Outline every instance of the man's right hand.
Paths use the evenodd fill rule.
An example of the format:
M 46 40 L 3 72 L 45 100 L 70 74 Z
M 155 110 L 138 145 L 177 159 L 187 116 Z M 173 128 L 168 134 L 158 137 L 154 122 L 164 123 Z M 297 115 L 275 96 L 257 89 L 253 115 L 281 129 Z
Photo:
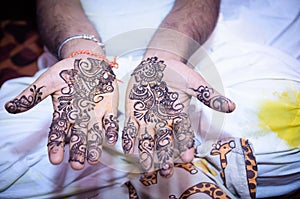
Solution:
M 27 111 L 35 106 L 44 99 L 50 95 L 52 98 L 54 111 L 48 139 L 48 153 L 51 164 L 60 164 L 64 158 L 64 148 L 70 137 L 70 155 L 69 159 L 72 169 L 83 169 L 86 158 L 88 163 L 93 165 L 99 162 L 105 137 L 108 144 L 115 144 L 117 140 L 118 136 L 117 105 L 118 107 L 118 88 L 115 75 L 112 70 L 110 63 L 106 60 L 99 59 L 89 55 L 84 55 L 80 54 L 75 57 L 65 59 L 55 64 L 44 73 L 33 83 L 14 99 L 6 103 L 5 108 L 10 113 L 18 113 Z

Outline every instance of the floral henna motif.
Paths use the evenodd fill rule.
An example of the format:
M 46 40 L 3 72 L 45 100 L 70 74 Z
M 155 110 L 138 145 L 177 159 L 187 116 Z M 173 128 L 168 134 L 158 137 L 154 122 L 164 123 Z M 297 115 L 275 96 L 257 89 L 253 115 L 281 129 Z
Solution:
M 139 145 L 138 145 L 140 153 L 140 163 L 143 171 L 149 172 L 152 168 L 153 170 L 153 154 L 152 156 L 154 149 L 154 139 L 148 132 L 147 127 L 145 127 L 145 130 L 143 134 L 141 134 L 141 138 L 139 141 Z
M 148 124 L 153 123 L 157 131 L 155 137 L 155 144 L 157 152 L 157 156 L 162 175 L 166 176 L 169 174 L 168 171 L 172 170 L 173 166 L 174 151 L 173 150 L 173 134 L 172 130 L 162 130 L 169 126 L 176 125 L 176 129 L 173 129 L 177 139 L 181 143 L 178 143 L 181 151 L 191 148 L 193 143 L 193 133 L 191 130 L 191 126 L 178 121 L 184 120 L 187 121 L 188 115 L 183 112 L 184 106 L 183 104 L 179 102 L 179 93 L 170 91 L 165 81 L 163 81 L 163 73 L 166 66 L 162 60 L 158 61 L 157 57 L 152 57 L 145 60 L 136 68 L 132 74 L 135 81 L 129 94 L 129 99 L 133 101 L 133 107 L 134 111 L 133 114 L 135 118 Z M 145 134 L 141 135 L 141 140 L 139 141 L 140 157 L 143 169 L 147 172 L 148 167 L 144 166 L 144 162 L 153 164 L 153 157 L 145 152 L 150 150 L 150 139 L 146 132 L 145 128 Z M 129 125 L 128 124 L 123 133 L 123 149 L 128 152 L 133 151 L 134 144 L 133 141 L 136 136 L 136 130 L 134 136 L 128 136 L 128 129 Z M 148 146 L 147 150 L 144 147 L 146 142 Z
M 174 149 L 174 145 L 172 140 L 173 135 L 173 131 L 171 129 L 167 128 L 162 128 L 158 130 L 155 135 L 156 139 L 156 147 L 155 147 L 158 160 L 159 160 L 160 175 L 166 177 L 170 176 L 172 174 L 171 171 L 173 169 L 174 165 L 173 166 Z
M 164 61 L 156 61 L 158 60 L 157 57 L 147 58 L 149 59 L 142 61 L 140 65 L 133 71 L 135 72 L 131 75 L 134 75 L 136 83 L 138 83 L 142 85 L 146 85 L 146 86 L 150 83 L 154 83 L 161 82 L 163 77 L 163 72 L 166 66 L 163 62 Z
M 65 112 L 60 113 L 56 111 L 54 111 L 53 116 L 52 125 L 51 123 L 50 129 L 51 135 L 49 132 L 48 141 L 48 147 L 50 151 L 55 150 L 55 146 L 56 147 L 64 148 L 64 143 L 66 134 L 64 133 L 67 131 L 68 125 L 68 121 L 67 116 Z
M 180 116 L 180 117 L 175 118 L 173 122 L 173 128 L 176 133 L 177 145 L 177 147 L 180 153 L 181 153 L 187 150 L 187 149 L 191 149 L 194 145 L 194 133 L 192 130 L 191 123 L 189 119 L 187 114 L 183 113 Z
M 134 85 L 133 89 L 131 90 L 129 98 L 132 100 L 136 100 L 134 104 L 134 115 L 137 119 L 152 123 L 161 122 L 172 119 L 180 115 L 184 107 L 183 103 L 177 103 L 178 97 L 178 92 L 169 92 L 168 88 L 165 82 L 157 82 L 147 85 Z
M 207 106 L 215 110 L 222 112 L 230 112 L 231 108 L 230 109 L 230 104 L 231 102 L 226 98 L 220 95 L 214 96 L 213 96 L 215 92 L 213 88 L 211 88 L 202 85 L 197 88 L 198 89 L 190 88 L 197 93 L 197 99 L 203 103 Z
M 178 92 L 169 92 L 166 82 L 162 81 L 163 73 L 166 66 L 162 61 L 157 61 L 157 57 L 152 57 L 154 58 L 149 58 L 145 61 L 142 62 L 132 74 L 135 78 L 137 84 L 134 84 L 129 96 L 130 100 L 134 100 L 134 115 L 137 119 L 152 123 L 157 122 L 162 122 L 179 116 L 184 107 L 182 103 L 177 103 L 178 97 Z M 143 80 L 141 79 L 146 78 Z
M 115 144 L 117 141 L 118 137 L 118 133 L 119 127 L 117 118 L 112 115 L 109 115 L 109 117 L 104 119 L 104 124 L 106 132 L 106 140 L 108 144 Z
M 96 104 L 103 100 L 103 94 L 114 92 L 113 81 L 115 80 L 115 76 L 109 64 L 102 60 L 90 58 L 86 60 L 76 59 L 74 62 L 74 69 L 65 70 L 61 71 L 60 76 L 68 86 L 61 89 L 61 95 L 58 99 L 59 103 L 55 112 L 50 129 L 48 144 L 51 150 L 53 146 L 58 146 L 65 147 L 61 144 L 66 140 L 64 140 L 68 131 L 68 127 L 67 123 L 72 123 L 71 132 L 71 136 L 70 161 L 79 162 L 80 164 L 84 164 L 84 160 L 86 153 L 86 143 L 88 146 L 88 152 L 87 159 L 91 162 L 96 162 L 100 157 L 102 150 L 101 146 L 103 142 L 102 132 L 97 122 L 92 127 L 88 128 L 94 113 L 93 111 Z M 87 139 L 86 130 L 89 134 Z
M 136 139 L 137 135 L 137 129 L 132 121 L 129 119 L 127 123 L 124 128 L 122 135 L 122 143 L 123 149 L 125 154 L 131 153 L 133 150 L 135 142 L 133 141 Z
M 97 163 L 100 158 L 102 152 L 103 136 L 103 135 L 98 123 L 96 123 L 89 129 L 88 130 L 88 135 L 87 150 L 88 148 L 87 155 L 87 160 L 91 163 Z
M 72 143 L 72 147 L 70 149 L 70 155 L 69 162 L 77 162 L 83 165 L 85 161 L 86 147 L 86 145 L 87 141 L 85 133 L 79 129 L 75 129 L 75 128 L 71 130 L 71 132 L 72 134 L 70 142 Z
M 19 98 L 19 99 L 17 98 L 9 102 L 5 105 L 6 110 L 10 113 L 17 113 L 29 110 L 41 101 L 42 101 L 42 94 L 41 90 L 44 86 L 37 88 L 36 85 L 33 85 L 32 88 L 30 88 L 31 95 L 27 96 L 24 95 Z

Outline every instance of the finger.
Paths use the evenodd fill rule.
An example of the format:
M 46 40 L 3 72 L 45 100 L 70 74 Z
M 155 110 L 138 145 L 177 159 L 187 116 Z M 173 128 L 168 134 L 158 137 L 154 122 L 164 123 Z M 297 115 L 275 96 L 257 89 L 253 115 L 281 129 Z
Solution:
M 180 157 L 182 161 L 188 163 L 188 162 L 192 162 L 192 161 L 194 158 L 195 153 L 195 149 L 193 148 L 189 148 L 191 149 L 188 149 L 185 151 L 181 153 Z
M 70 164 L 73 169 L 78 170 L 83 169 L 85 164 L 86 151 L 87 145 L 87 125 L 82 124 L 80 127 L 78 124 L 74 124 L 71 129 L 70 148 L 69 160 Z
M 139 126 L 135 119 L 136 118 L 128 117 L 129 118 L 125 119 L 125 123 L 124 128 L 122 132 L 122 147 L 125 154 L 131 154 L 134 152 L 135 144 L 139 129 Z
M 139 158 L 140 164 L 142 171 L 147 173 L 150 172 L 154 171 L 154 135 L 155 133 L 153 128 L 148 126 L 144 126 L 139 129 L 143 132 L 140 132 L 139 135 L 139 141 L 138 145 L 139 153 Z
M 228 113 L 234 111 L 235 107 L 235 103 L 228 98 L 221 94 L 215 89 L 208 84 L 203 78 L 202 76 L 194 71 L 192 71 L 189 79 L 189 86 L 188 93 L 195 97 L 201 102 L 207 106 L 217 111 Z
M 50 131 L 48 137 L 48 153 L 49 159 L 52 164 L 59 164 L 63 161 L 64 157 L 64 151 L 66 139 L 70 128 L 71 122 L 73 123 L 73 120 L 69 117 L 71 117 L 71 113 L 73 109 L 74 98 L 70 95 L 63 95 L 59 92 L 55 92 L 50 96 L 52 96 L 52 100 L 53 106 L 54 111 L 52 121 L 50 128 Z
M 25 90 L 18 96 L 5 104 L 5 108 L 9 113 L 13 113 L 14 114 L 26 111 L 32 108 L 40 102 L 46 97 L 43 91 L 45 91 L 45 86 L 38 86 L 35 84 L 33 84 Z
M 24 112 L 32 108 L 48 96 L 55 91 L 55 90 L 54 86 L 49 86 L 52 85 L 52 84 L 49 77 L 48 79 L 49 73 L 45 72 L 45 73 L 41 75 L 38 79 L 23 91 L 16 97 L 5 104 L 5 109 L 10 113 L 16 114 L 17 113 Z
M 116 144 L 118 137 L 119 126 L 117 118 L 115 115 L 115 114 L 110 113 L 112 114 L 108 114 L 104 117 L 103 122 L 104 127 L 105 131 L 105 135 L 106 141 L 107 144 L 112 145 Z
M 52 122 L 50 127 L 50 131 L 48 137 L 48 145 L 47 143 L 48 149 L 48 153 L 49 159 L 52 164 L 59 164 L 63 161 L 64 157 L 64 150 L 67 133 L 69 131 L 70 123 L 68 122 L 67 115 L 65 112 L 60 112 L 56 110 L 55 110 L 53 114 L 53 117 Z
M 194 133 L 192 129 L 190 120 L 187 113 L 182 113 L 180 117 L 176 118 L 173 123 L 174 134 L 176 135 L 176 144 L 180 154 L 181 158 L 184 162 L 191 162 L 194 157 L 194 148 L 193 150 L 194 144 Z
M 206 85 L 200 85 L 197 89 L 193 89 L 198 100 L 200 101 L 207 106 L 217 111 L 228 113 L 232 112 L 235 108 L 235 104 L 228 98 L 222 95 L 217 91 L 213 88 Z
M 117 118 L 119 98 L 118 86 L 116 82 L 114 82 L 114 91 L 111 96 L 106 96 L 110 98 L 108 98 L 107 103 L 104 104 L 105 109 L 106 107 L 106 112 L 104 117 L 102 120 L 103 127 L 105 132 L 106 143 L 110 145 L 112 145 L 116 144 L 118 137 L 119 126 L 119 122 Z
M 87 139 L 87 160 L 89 164 L 94 165 L 100 162 L 100 158 L 102 153 L 102 146 L 104 138 L 104 135 L 103 130 L 100 126 L 98 122 L 97 122 L 89 125 Z
M 156 130 L 155 139 L 155 147 L 159 168 L 159 172 L 161 176 L 166 177 L 170 177 L 173 175 L 174 165 L 174 144 L 173 131 L 171 128 L 167 127 L 163 127 Z

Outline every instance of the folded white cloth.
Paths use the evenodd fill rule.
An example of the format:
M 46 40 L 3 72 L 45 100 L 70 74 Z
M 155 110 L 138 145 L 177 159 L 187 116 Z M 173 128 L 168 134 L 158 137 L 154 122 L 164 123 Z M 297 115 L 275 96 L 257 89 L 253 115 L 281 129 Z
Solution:
M 197 142 L 202 143 L 209 139 L 216 139 L 224 137 L 247 137 L 252 144 L 257 157 L 258 165 L 258 184 L 257 197 L 267 197 L 285 194 L 300 187 L 300 140 L 299 135 L 300 127 L 300 64 L 298 60 L 299 56 L 299 38 L 295 30 L 299 25 L 299 4 L 297 0 L 281 1 L 239 1 L 239 7 L 233 0 L 223 0 L 221 8 L 221 16 L 217 27 L 209 41 L 191 58 L 191 62 L 197 65 L 196 69 L 217 89 L 235 102 L 237 107 L 233 113 L 225 114 L 212 111 L 193 98 L 190 114 L 197 136 Z M 20 78 L 7 81 L 0 90 L 0 125 L 1 131 L 0 138 L 1 142 L 0 149 L 1 154 L 0 165 L 0 198 L 34 196 L 38 197 L 63 196 L 93 189 L 118 186 L 127 180 L 126 171 L 118 161 L 114 164 L 105 164 L 87 168 L 81 171 L 72 171 L 68 165 L 67 160 L 59 166 L 54 166 L 49 163 L 47 155 L 46 141 L 52 115 L 52 105 L 49 97 L 30 111 L 16 115 L 8 114 L 3 108 L 4 103 L 13 98 L 36 79 L 44 70 L 32 77 Z M 105 1 L 87 0 L 81 0 L 88 16 L 95 25 L 107 46 L 108 56 L 117 55 L 120 67 L 116 72 L 119 79 L 127 81 L 132 70 L 139 63 L 143 49 L 147 44 L 155 29 L 166 14 L 171 8 L 173 1 L 148 1 L 130 1 L 130 3 L 116 0 L 109 3 L 110 8 L 103 6 L 101 11 L 96 10 L 97 4 Z M 120 130 L 124 122 L 124 92 L 120 92 Z M 38 63 L 50 66 L 54 60 L 45 53 Z M 151 12 L 146 12 L 142 9 L 144 5 L 152 7 Z M 145 27 L 145 22 L 149 17 L 154 20 Z M 120 83 L 120 91 L 124 91 L 127 85 Z M 121 152 L 120 139 L 115 149 Z M 139 13 L 139 18 L 134 14 Z M 115 23 L 116 18 L 120 23 Z M 39 67 L 44 69 L 45 65 Z
M 201 143 L 210 138 L 229 137 L 231 136 L 248 138 L 253 144 L 258 164 L 258 183 L 257 198 L 268 197 L 285 194 L 294 190 L 300 188 L 300 139 L 299 135 L 300 129 L 300 63 L 299 61 L 277 49 L 243 42 L 239 43 L 225 42 L 211 48 L 210 56 L 211 64 L 199 64 L 199 71 L 215 86 L 221 85 L 220 89 L 224 88 L 224 94 L 236 103 L 236 110 L 228 114 L 217 113 L 204 106 L 202 108 L 202 116 L 198 126 L 200 127 L 198 139 Z

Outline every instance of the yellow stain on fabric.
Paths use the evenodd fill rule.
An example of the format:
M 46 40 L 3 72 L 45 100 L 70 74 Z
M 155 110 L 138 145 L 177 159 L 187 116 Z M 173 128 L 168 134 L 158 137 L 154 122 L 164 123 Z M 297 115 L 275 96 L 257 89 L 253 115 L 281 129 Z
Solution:
M 205 173 L 210 173 L 214 176 L 217 176 L 217 173 L 213 170 L 214 169 L 210 167 L 208 163 L 205 159 L 202 159 L 198 160 L 192 163 L 197 167 L 199 168 Z
M 274 100 L 268 100 L 263 102 L 259 112 L 258 116 L 260 120 L 260 125 L 263 129 L 267 131 L 271 130 L 272 132 L 276 133 L 278 137 L 286 141 L 287 144 L 292 147 L 296 147 L 300 145 L 300 93 L 294 90 L 290 90 L 280 93 L 275 93 L 278 99 Z

